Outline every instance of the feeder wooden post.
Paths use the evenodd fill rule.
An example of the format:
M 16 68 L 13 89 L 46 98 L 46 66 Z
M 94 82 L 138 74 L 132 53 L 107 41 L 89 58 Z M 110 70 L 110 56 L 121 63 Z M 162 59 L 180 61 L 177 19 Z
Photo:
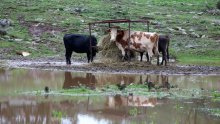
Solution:
M 91 36 L 91 23 L 89 23 L 89 32 L 90 36 L 89 34 L 90 38 L 89 36 L 90 42 L 90 62 L 92 58 L 92 44 L 91 39 L 92 41 Z
M 149 21 L 147 21 L 147 30 L 149 33 Z

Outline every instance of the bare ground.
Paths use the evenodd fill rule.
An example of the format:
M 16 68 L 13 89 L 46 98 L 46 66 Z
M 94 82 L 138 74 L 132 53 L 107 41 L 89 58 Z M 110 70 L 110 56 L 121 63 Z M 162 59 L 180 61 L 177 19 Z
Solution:
M 220 67 L 218 66 L 206 66 L 190 65 L 186 65 L 184 66 L 173 63 L 169 63 L 169 65 L 167 66 L 158 66 L 154 64 L 150 64 L 146 62 L 137 62 L 139 61 L 131 62 L 108 62 L 106 63 L 100 62 L 96 60 L 95 62 L 91 63 L 86 63 L 86 60 L 80 59 L 73 59 L 76 61 L 73 61 L 71 66 L 66 65 L 64 60 L 60 58 L 52 58 L 30 59 L 24 59 L 18 58 L 20 59 L 10 59 L 12 60 L 5 59 L 1 59 L 0 62 L 0 67 L 21 68 L 28 68 L 43 69 L 52 70 L 73 71 L 79 71 L 95 73 L 97 72 L 102 73 L 122 73 L 127 74 L 125 73 L 132 74 L 164 74 L 173 75 L 177 74 L 186 75 L 220 75 Z

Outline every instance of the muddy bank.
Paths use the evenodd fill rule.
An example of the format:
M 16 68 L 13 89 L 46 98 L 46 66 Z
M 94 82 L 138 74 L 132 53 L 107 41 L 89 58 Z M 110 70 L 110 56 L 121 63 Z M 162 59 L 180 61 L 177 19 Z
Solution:
M 73 62 L 71 66 L 67 66 L 65 63 L 65 60 L 51 58 L 53 59 L 43 58 L 45 59 L 33 60 L 20 60 L 22 59 L 6 60 L 7 59 L 0 60 L 0 65 L 4 67 L 17 68 L 29 68 L 42 69 L 53 70 L 74 71 L 78 71 L 89 72 L 96 73 L 94 72 L 113 73 L 132 73 L 137 74 L 135 73 L 142 74 L 169 74 L 171 75 L 176 74 L 191 75 L 195 74 L 196 75 L 202 74 L 209 75 L 220 75 L 220 67 L 218 66 L 193 66 L 191 65 L 183 66 L 172 63 L 171 63 L 167 66 L 158 66 L 154 64 L 149 64 L 145 62 L 137 62 L 139 61 L 133 62 L 121 62 L 113 63 L 115 62 L 108 63 L 104 63 L 96 61 L 97 62 L 91 63 L 86 63 L 86 61 L 78 60 Z

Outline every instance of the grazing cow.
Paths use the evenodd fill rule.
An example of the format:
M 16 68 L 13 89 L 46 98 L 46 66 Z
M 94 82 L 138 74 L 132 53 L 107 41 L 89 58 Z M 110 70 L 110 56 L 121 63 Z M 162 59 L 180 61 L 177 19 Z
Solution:
M 71 63 L 71 59 L 72 51 L 73 51 L 77 53 L 87 53 L 88 64 L 89 63 L 91 59 L 91 63 L 93 61 L 93 57 L 95 57 L 95 56 L 98 51 L 96 46 L 97 44 L 97 39 L 93 36 L 92 35 L 90 39 L 90 36 L 78 34 L 66 34 L 63 39 L 66 51 L 65 57 L 66 55 L 66 61 L 67 65 L 70 65 Z M 92 52 L 91 54 L 90 45 L 90 40 L 91 38 Z
M 147 32 L 135 31 L 130 31 L 130 40 L 129 37 L 129 31 L 127 30 L 121 30 L 116 28 L 111 28 L 110 30 L 110 34 L 111 38 L 110 40 L 111 42 L 115 42 L 117 47 L 121 50 L 123 58 L 124 61 L 125 57 L 127 51 L 130 50 L 138 52 L 148 52 L 150 60 L 153 55 L 154 54 L 158 56 L 157 59 L 158 62 L 157 63 L 159 66 L 159 53 L 157 47 L 158 49 L 158 45 L 159 35 L 156 33 Z M 129 43 L 129 39 L 130 41 L 130 46 Z M 154 48 L 156 49 L 153 49 Z
M 161 65 L 163 65 L 164 60 L 165 62 L 165 67 L 167 64 L 167 59 L 169 62 L 169 49 L 168 51 L 170 39 L 169 36 L 165 35 L 161 35 L 159 36 L 158 47 L 158 51 L 161 52 L 162 52 L 162 60 Z M 141 60 L 139 61 L 142 61 L 143 55 L 145 53 L 141 52 L 140 53 Z M 146 55 L 147 61 L 149 61 L 149 57 L 147 52 Z

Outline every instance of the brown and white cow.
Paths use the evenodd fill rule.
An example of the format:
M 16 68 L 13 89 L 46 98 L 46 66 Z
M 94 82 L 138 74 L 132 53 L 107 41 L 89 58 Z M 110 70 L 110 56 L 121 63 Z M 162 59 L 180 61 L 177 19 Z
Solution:
M 154 54 L 157 56 L 157 63 L 159 66 L 159 56 L 158 45 L 159 35 L 156 33 L 147 32 L 135 31 L 130 31 L 130 40 L 129 37 L 129 30 L 122 30 L 114 27 L 110 29 L 110 34 L 111 38 L 110 40 L 111 42 L 115 42 L 117 47 L 121 50 L 123 58 L 123 60 L 126 54 L 126 51 L 129 50 L 135 51 L 140 53 L 141 52 L 147 52 L 149 56 L 150 61 L 151 63 L 151 59 Z M 129 39 L 130 41 L 130 47 L 129 44 Z
M 162 53 L 162 60 L 161 65 L 163 65 L 164 60 L 165 62 L 165 67 L 167 64 L 168 59 L 169 61 L 169 47 L 170 37 L 167 35 L 161 35 L 159 36 L 158 47 L 158 51 Z M 140 61 L 142 61 L 143 55 L 145 53 L 141 52 L 143 53 L 140 53 L 140 59 L 141 57 Z M 149 60 L 148 53 L 146 53 L 146 56 L 148 62 Z

